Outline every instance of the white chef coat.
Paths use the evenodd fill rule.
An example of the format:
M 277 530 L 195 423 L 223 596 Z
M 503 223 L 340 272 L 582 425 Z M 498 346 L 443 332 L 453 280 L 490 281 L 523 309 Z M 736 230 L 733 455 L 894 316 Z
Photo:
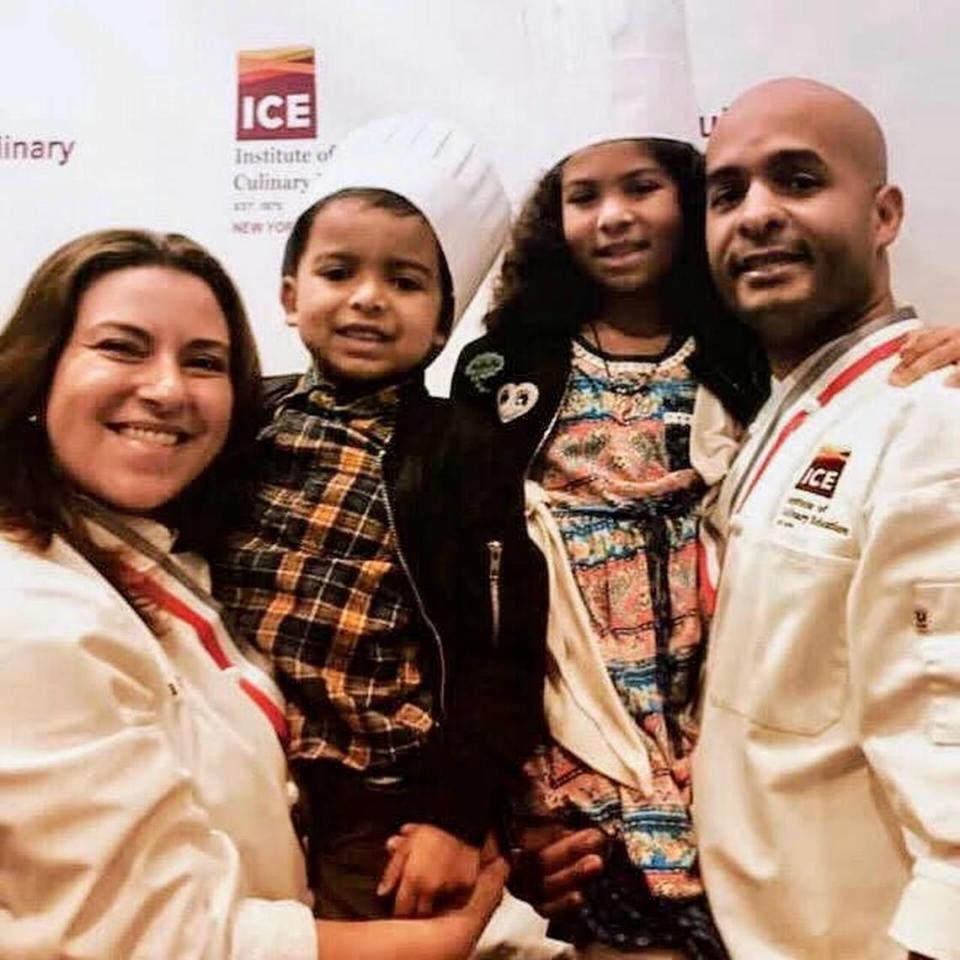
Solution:
M 709 650 L 703 726 L 694 766 L 695 810 L 705 884 L 721 931 L 735 960 L 895 960 L 911 949 L 941 960 L 960 957 L 960 394 L 935 374 L 904 390 L 886 385 L 901 339 L 917 322 L 908 320 L 853 334 L 823 347 L 776 388 L 721 489 L 717 523 L 727 542 Z
M 54 957 L 115 960 L 315 960 L 317 948 L 301 853 L 291 825 L 286 767 L 280 742 L 263 709 L 281 723 L 270 680 L 242 661 L 202 590 L 190 589 L 190 578 L 169 575 L 171 536 L 155 523 L 137 522 L 132 537 L 146 536 L 145 553 L 124 545 L 124 560 L 152 585 L 151 606 L 165 628 L 158 639 L 110 584 L 59 537 L 41 554 L 0 535 L 0 881 L 0 956 L 5 960 L 49 960 Z M 205 566 L 185 557 L 180 568 L 205 577 Z M 101 528 L 97 538 L 120 544 Z

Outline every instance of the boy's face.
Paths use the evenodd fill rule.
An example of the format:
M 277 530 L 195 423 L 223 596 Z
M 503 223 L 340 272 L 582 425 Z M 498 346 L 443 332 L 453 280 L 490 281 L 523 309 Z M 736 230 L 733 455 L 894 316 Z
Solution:
M 420 216 L 401 216 L 358 198 L 339 198 L 325 205 L 316 215 L 295 275 L 284 277 L 281 296 L 288 324 L 298 328 L 301 338 L 322 370 L 337 381 L 372 382 L 397 379 L 422 365 L 429 355 L 444 344 L 445 336 L 438 329 L 442 299 L 438 246 L 431 228 Z

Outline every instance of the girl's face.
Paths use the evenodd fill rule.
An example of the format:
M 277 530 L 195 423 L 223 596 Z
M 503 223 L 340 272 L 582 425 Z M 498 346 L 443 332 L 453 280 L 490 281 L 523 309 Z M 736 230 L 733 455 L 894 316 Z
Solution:
M 159 265 L 118 269 L 94 281 L 80 298 L 73 330 L 56 367 L 45 411 L 46 428 L 55 460 L 76 488 L 120 510 L 142 512 L 155 510 L 179 494 L 208 467 L 224 445 L 230 425 L 234 396 L 229 372 L 230 338 L 226 320 L 213 292 L 200 277 Z
M 588 275 L 609 292 L 633 293 L 652 289 L 668 274 L 677 255 L 683 228 L 680 200 L 676 184 L 642 143 L 632 140 L 618 140 L 590 146 L 572 155 L 563 165 L 561 186 L 562 218 L 564 236 L 574 260 Z

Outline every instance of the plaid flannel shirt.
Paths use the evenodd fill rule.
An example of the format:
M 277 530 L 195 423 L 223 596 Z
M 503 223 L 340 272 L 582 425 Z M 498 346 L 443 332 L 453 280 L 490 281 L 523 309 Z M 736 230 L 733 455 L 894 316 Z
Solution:
M 430 641 L 399 558 L 388 507 L 381 465 L 405 386 L 391 386 L 369 395 L 344 398 L 313 368 L 276 407 L 273 420 L 259 435 L 259 476 L 253 507 L 214 567 L 216 592 L 238 628 L 271 658 L 288 704 L 291 759 L 335 759 L 357 770 L 383 770 L 407 758 L 423 741 L 432 724 L 432 700 L 424 644 Z

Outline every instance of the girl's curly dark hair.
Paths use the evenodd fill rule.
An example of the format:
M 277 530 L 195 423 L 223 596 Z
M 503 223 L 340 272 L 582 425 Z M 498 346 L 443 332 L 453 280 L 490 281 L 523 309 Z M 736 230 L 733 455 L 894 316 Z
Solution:
M 698 348 L 691 363 L 698 378 L 715 393 L 741 422 L 748 422 L 765 399 L 769 388 L 769 372 L 764 354 L 754 335 L 723 306 L 710 279 L 704 240 L 705 204 L 703 155 L 691 145 L 671 140 L 649 138 L 638 140 L 676 184 L 682 212 L 683 233 L 677 258 L 666 280 L 666 295 L 675 308 L 675 331 L 693 334 Z M 544 174 L 525 204 L 515 224 L 494 290 L 492 306 L 483 320 L 488 329 L 540 338 L 568 340 L 593 318 L 601 306 L 602 288 L 576 264 L 564 239 L 562 218 L 562 184 L 563 160 Z

